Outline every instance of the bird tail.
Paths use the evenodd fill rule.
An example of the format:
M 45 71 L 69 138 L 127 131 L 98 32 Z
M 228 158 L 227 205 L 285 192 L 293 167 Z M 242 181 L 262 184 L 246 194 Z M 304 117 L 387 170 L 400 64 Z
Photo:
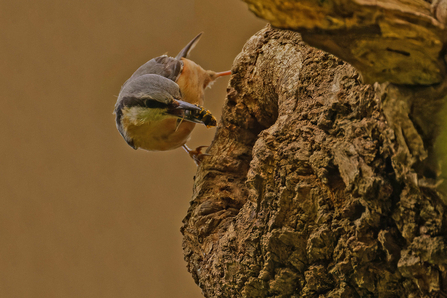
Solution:
M 201 32 L 184 47 L 178 54 L 175 58 L 179 60 L 182 58 L 186 58 L 189 54 L 192 49 L 193 49 L 200 39 L 200 38 L 203 33 L 204 32 Z

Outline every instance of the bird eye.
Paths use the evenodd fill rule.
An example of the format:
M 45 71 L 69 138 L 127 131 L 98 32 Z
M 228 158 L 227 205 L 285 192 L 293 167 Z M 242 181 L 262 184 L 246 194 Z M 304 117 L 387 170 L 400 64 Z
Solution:
M 144 106 L 148 108 L 165 108 L 166 106 L 167 105 L 156 100 L 150 99 L 148 99 L 144 101 Z

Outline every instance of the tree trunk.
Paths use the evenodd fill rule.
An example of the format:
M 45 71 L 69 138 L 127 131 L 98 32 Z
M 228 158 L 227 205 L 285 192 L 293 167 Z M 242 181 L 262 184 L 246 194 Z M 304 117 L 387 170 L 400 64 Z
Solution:
M 291 1 L 272 0 L 244 0 L 255 14 L 265 19 L 278 28 L 289 29 L 301 32 L 304 40 L 310 45 L 319 47 L 349 62 L 362 73 L 367 83 L 382 82 L 387 81 L 400 84 L 422 84 L 426 85 L 438 83 L 444 80 L 446 74 L 445 59 L 445 45 L 447 38 L 446 30 L 447 0 L 434 0 L 432 5 L 424 0 L 298 0 Z
M 193 198 L 182 228 L 185 259 L 196 283 L 202 288 L 205 297 L 447 297 L 447 262 L 445 198 L 437 189 L 439 167 L 434 145 L 440 125 L 437 121 L 426 121 L 437 114 L 444 99 L 445 87 L 410 87 L 384 83 L 364 84 L 362 77 L 352 66 L 330 54 L 306 45 L 297 32 L 271 28 L 270 24 L 249 40 L 235 61 L 222 117 L 213 142 L 195 177 Z

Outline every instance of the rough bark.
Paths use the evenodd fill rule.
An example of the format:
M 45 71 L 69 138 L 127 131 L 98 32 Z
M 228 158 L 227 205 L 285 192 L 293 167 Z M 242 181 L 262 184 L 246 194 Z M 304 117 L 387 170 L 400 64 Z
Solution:
M 255 13 L 271 22 L 274 26 L 301 32 L 304 41 L 332 53 L 355 66 L 361 75 L 350 65 L 329 54 L 306 45 L 298 33 L 267 27 L 252 38 L 235 61 L 222 119 L 207 158 L 197 172 L 193 200 L 183 225 L 185 259 L 189 269 L 207 297 L 447 297 L 447 258 L 445 209 L 447 188 L 440 178 L 447 178 L 440 165 L 446 158 L 447 134 L 438 137 L 447 121 L 440 117 L 447 89 L 445 60 L 447 1 L 405 0 L 379 1 L 367 0 L 313 1 L 244 0 Z
M 290 1 L 274 0 L 244 0 L 249 6 L 250 10 L 260 17 L 265 19 L 278 28 L 289 29 L 300 32 L 307 43 L 325 50 L 343 59 L 353 65 L 361 73 L 367 83 L 382 82 L 386 81 L 399 84 L 429 84 L 440 83 L 444 78 L 446 73 L 445 60 L 445 47 L 447 39 L 447 31 L 445 27 L 447 0 L 435 0 L 431 7 L 429 1 L 419 0 L 301 0 Z
M 409 92 L 408 88 L 389 84 L 363 84 L 361 76 L 353 67 L 332 55 L 305 45 L 298 33 L 267 27 L 251 38 L 235 60 L 222 117 L 213 142 L 208 151 L 212 156 L 206 158 L 198 169 L 195 179 L 193 199 L 182 228 L 185 258 L 189 270 L 206 297 L 443 297 L 447 286 L 447 262 L 445 202 L 433 183 L 436 167 L 431 149 L 438 125 L 417 126 L 418 120 L 408 116 L 421 105 L 413 96 L 423 94 L 441 102 L 443 91 L 437 87 L 428 87 Z

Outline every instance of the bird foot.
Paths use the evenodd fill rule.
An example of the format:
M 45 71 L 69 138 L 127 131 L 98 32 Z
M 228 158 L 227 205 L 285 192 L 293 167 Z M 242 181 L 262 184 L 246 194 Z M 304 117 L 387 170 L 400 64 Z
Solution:
M 183 149 L 187 152 L 194 161 L 195 162 L 197 166 L 199 166 L 205 156 L 211 156 L 211 155 L 206 153 L 202 153 L 202 148 L 209 147 L 207 146 L 200 146 L 198 147 L 194 150 L 192 150 L 185 145 L 182 145 Z

